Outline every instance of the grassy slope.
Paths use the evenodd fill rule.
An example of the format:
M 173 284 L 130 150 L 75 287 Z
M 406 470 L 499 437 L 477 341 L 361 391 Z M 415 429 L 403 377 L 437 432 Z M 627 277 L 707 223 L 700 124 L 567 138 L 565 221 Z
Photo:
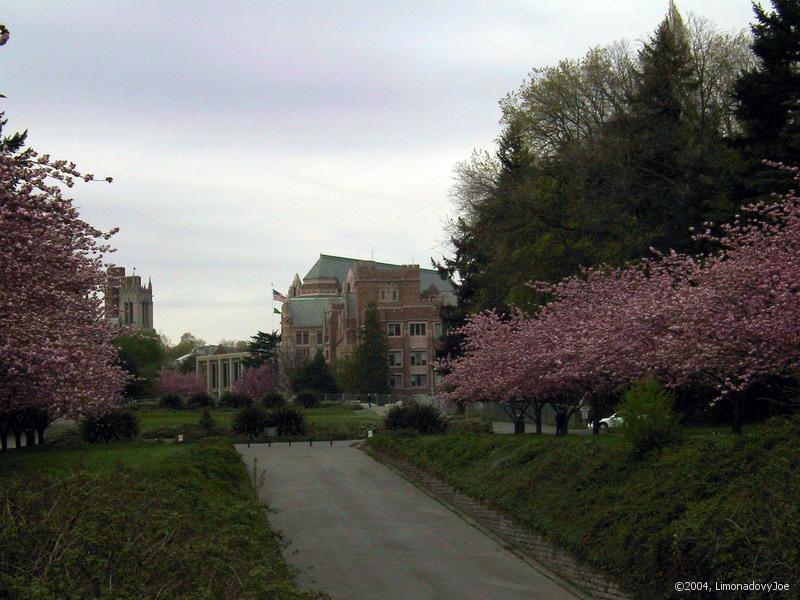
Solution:
M 244 464 L 227 440 L 209 440 L 193 445 L 165 445 L 153 443 L 116 444 L 69 450 L 50 448 L 9 452 L 0 462 L 0 568 L 0 598 L 126 598 L 160 597 L 175 598 L 308 598 L 295 588 L 246 475 Z
M 682 445 L 664 450 L 636 463 L 628 459 L 620 436 L 554 438 L 475 435 L 420 437 L 404 437 L 382 434 L 370 441 L 374 448 L 400 456 L 447 479 L 461 489 L 510 514 L 590 562 L 615 575 L 638 598 L 672 598 L 674 581 L 772 582 L 781 581 L 795 585 L 800 566 L 800 417 L 790 423 L 759 427 L 738 438 L 728 434 L 689 436 Z

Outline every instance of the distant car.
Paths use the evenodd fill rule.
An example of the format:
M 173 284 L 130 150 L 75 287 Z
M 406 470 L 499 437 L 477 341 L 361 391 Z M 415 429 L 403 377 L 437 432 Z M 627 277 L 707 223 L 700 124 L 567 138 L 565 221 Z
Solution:
M 607 430 L 611 428 L 617 428 L 623 424 L 623 417 L 615 413 L 610 416 L 600 420 L 599 425 L 601 430 Z M 589 430 L 593 428 L 593 423 L 590 422 L 588 425 Z

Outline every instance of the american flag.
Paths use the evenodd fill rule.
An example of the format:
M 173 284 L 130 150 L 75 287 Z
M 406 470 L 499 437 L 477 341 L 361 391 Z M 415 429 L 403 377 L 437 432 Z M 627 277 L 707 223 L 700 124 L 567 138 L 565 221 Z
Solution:
M 286 297 L 278 291 L 273 288 L 273 301 L 282 302 L 286 301 Z

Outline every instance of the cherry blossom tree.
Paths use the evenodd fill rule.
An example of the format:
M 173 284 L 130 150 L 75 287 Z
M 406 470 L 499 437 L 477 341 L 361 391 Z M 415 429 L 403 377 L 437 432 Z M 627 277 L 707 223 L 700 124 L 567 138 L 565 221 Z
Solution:
M 196 372 L 184 373 L 170 370 L 162 369 L 159 373 L 155 380 L 154 385 L 156 392 L 160 395 L 175 394 L 187 398 L 195 394 L 205 393 L 207 388 L 206 383 Z
M 273 390 L 275 386 L 275 377 L 274 368 L 272 364 L 267 363 L 257 367 L 244 369 L 239 380 L 233 384 L 232 391 L 246 395 L 255 400 L 262 398 L 268 392 Z
M 79 173 L 71 162 L 55 161 L 30 149 L 20 150 L 0 135 L 0 318 L 0 436 L 4 450 L 9 429 L 13 430 L 22 411 L 37 411 L 50 420 L 62 416 L 75 417 L 104 410 L 118 402 L 126 376 L 117 363 L 117 351 L 110 342 L 115 334 L 113 326 L 103 318 L 101 294 L 106 278 L 105 255 L 112 250 L 106 243 L 116 230 L 101 232 L 81 219 L 71 200 L 63 195 L 64 188 L 71 188 L 78 180 L 93 181 L 93 175 Z
M 741 432 L 743 400 L 748 389 L 775 376 L 790 375 L 800 367 L 800 198 L 793 190 L 784 196 L 774 196 L 770 202 L 760 202 L 747 208 L 730 224 L 723 226 L 721 235 L 714 236 L 709 229 L 696 236 L 719 245 L 720 251 L 702 258 L 702 266 L 695 272 L 679 302 L 673 303 L 670 335 L 659 339 L 657 363 L 678 382 L 700 380 L 714 386 L 719 394 L 718 398 L 730 397 L 734 407 L 734 431 Z M 798 169 L 772 164 L 793 174 L 798 182 Z
M 450 398 L 459 402 L 496 401 L 518 422 L 535 403 L 549 402 L 565 420 L 584 402 L 592 404 L 596 418 L 605 398 L 618 394 L 636 380 L 655 376 L 670 387 L 698 381 L 716 387 L 719 399 L 730 395 L 735 403 L 734 431 L 741 432 L 742 400 L 749 387 L 775 376 L 787 376 L 800 367 L 800 198 L 794 192 L 748 207 L 733 223 L 723 226 L 721 235 L 713 235 L 710 228 L 696 236 L 719 249 L 698 257 L 675 254 L 658 255 L 620 269 L 594 268 L 554 285 L 533 284 L 553 300 L 530 318 L 518 312 L 506 319 L 490 312 L 473 316 L 460 331 L 465 337 L 463 356 L 444 363 L 449 372 L 444 381 Z M 798 176 L 798 170 L 776 165 Z

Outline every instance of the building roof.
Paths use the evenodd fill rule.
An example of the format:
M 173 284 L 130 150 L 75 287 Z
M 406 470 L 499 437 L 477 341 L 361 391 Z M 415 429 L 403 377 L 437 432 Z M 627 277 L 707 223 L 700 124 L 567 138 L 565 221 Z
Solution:
M 321 254 L 319 258 L 306 275 L 304 279 L 311 279 L 329 277 L 335 277 L 341 286 L 345 282 L 348 272 L 359 259 L 333 256 Z M 454 293 L 454 288 L 450 282 L 442 278 L 436 270 L 420 268 L 420 291 L 428 289 L 432 284 L 440 293 Z M 390 270 L 400 268 L 400 265 L 370 261 L 364 262 L 373 262 L 377 268 Z
M 286 302 L 292 322 L 292 327 L 318 327 L 323 323 L 324 317 L 324 313 L 330 310 L 331 304 L 335 302 L 341 302 L 341 298 L 335 297 L 289 297 Z

